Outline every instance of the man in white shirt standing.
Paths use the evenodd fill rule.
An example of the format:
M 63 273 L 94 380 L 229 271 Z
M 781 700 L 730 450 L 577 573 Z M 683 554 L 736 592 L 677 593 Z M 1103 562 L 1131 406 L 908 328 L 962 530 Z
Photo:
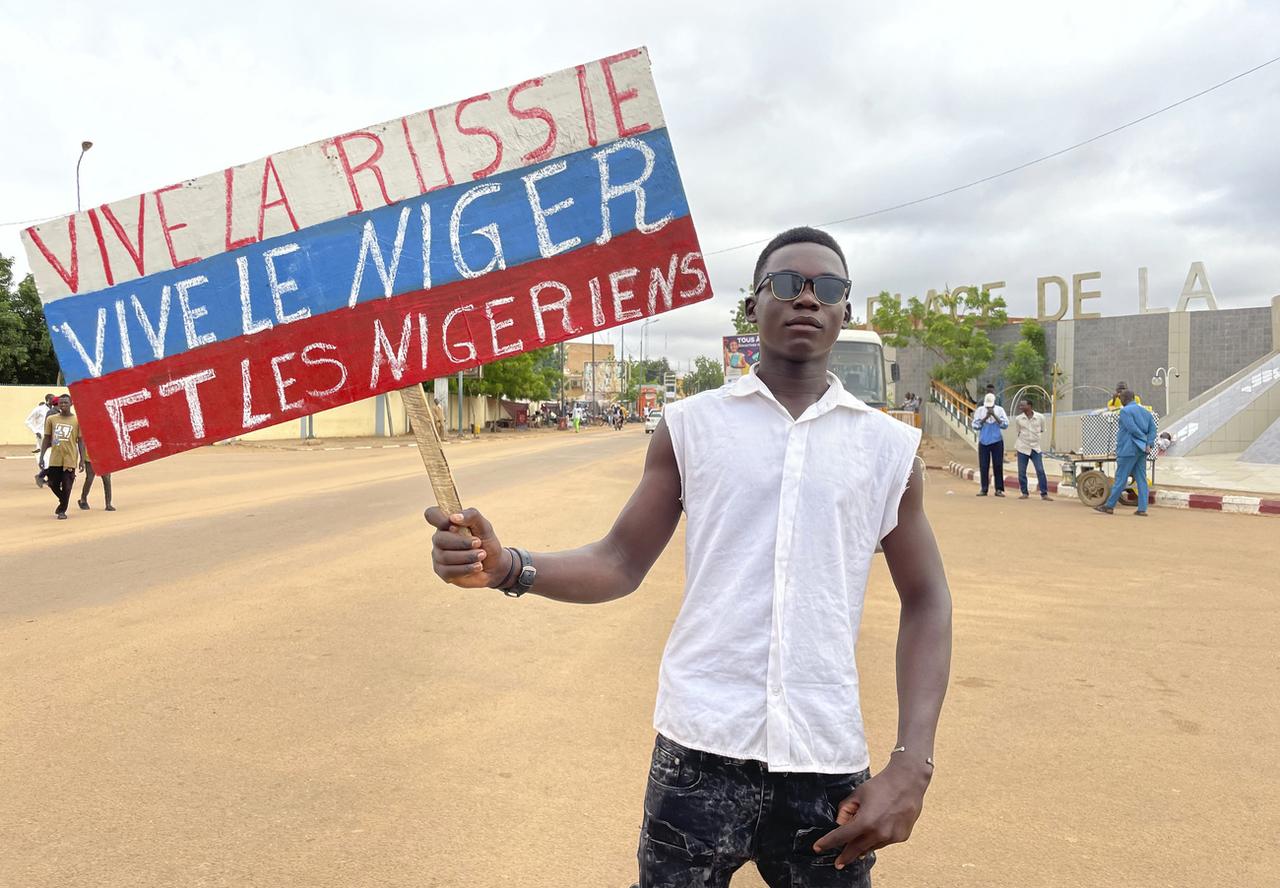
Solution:
M 745 300 L 746 317 L 759 326 L 761 360 L 752 374 L 670 405 L 651 441 L 639 486 L 605 538 L 576 550 L 534 554 L 501 545 L 490 523 L 472 508 L 451 516 L 431 507 L 434 572 L 456 586 L 500 588 L 516 597 L 528 591 L 559 601 L 596 604 L 634 592 L 667 544 L 683 512 L 687 516 L 685 596 L 661 663 L 652 755 L 638 856 L 641 888 L 726 887 L 736 869 L 753 860 L 768 886 L 869 886 L 875 849 L 906 840 L 920 814 L 933 769 L 933 744 L 948 677 L 951 642 L 951 602 L 941 558 L 923 508 L 923 468 L 916 456 L 920 432 L 858 401 L 827 370 L 828 355 L 850 314 L 848 268 L 838 243 L 824 232 L 804 227 L 784 232 L 764 247 L 754 273 L 754 295 Z M 901 601 L 897 656 L 898 738 L 876 743 L 881 770 L 873 777 L 862 723 L 855 652 L 867 578 L 877 544 L 881 545 Z M 725 508 L 727 502 L 754 504 L 752 509 Z
M 1017 438 L 1015 446 L 1017 452 L 1018 476 L 1021 492 L 1020 499 L 1029 499 L 1027 469 L 1028 461 L 1033 464 L 1036 471 L 1040 496 L 1043 501 L 1050 501 L 1047 479 L 1044 468 L 1041 447 L 1041 441 L 1044 431 L 1044 421 L 1042 415 L 1034 411 L 1030 401 L 1024 399 L 1019 404 L 1019 412 L 1015 419 Z
M 45 421 L 48 416 L 57 411 L 53 394 L 45 394 L 43 402 L 36 405 L 25 420 L 25 426 L 35 435 L 35 449 L 37 473 L 36 478 L 38 486 L 43 486 L 44 481 L 43 474 L 44 466 L 41 459 L 41 447 L 43 439 Z

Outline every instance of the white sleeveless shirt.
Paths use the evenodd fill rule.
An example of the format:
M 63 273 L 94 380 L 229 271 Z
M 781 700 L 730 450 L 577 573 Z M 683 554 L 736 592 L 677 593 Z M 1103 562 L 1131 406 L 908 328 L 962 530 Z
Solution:
M 774 771 L 849 773 L 869 767 L 861 714 L 855 651 L 870 564 L 878 542 L 896 526 L 898 506 L 912 470 L 921 432 L 870 407 L 845 391 L 833 373 L 825 395 L 795 420 L 753 372 L 724 387 L 669 404 L 664 415 L 680 471 L 686 526 L 686 586 L 683 602 L 663 655 L 654 724 L 658 732 L 688 747 L 733 758 L 760 760 Z

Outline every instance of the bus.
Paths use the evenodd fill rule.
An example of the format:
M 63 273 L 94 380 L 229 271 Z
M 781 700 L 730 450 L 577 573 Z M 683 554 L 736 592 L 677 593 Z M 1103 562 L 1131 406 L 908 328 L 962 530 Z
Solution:
M 846 390 L 870 406 L 879 409 L 892 409 L 893 385 L 899 378 L 899 369 L 896 361 L 886 358 L 885 350 L 880 336 L 875 331 L 841 329 L 829 360 L 829 369 L 838 376 Z

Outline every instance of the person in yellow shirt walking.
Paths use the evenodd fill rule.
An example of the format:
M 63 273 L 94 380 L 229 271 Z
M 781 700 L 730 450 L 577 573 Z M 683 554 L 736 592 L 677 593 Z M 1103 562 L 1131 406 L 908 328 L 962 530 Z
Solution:
M 75 475 L 84 464 L 84 452 L 78 418 L 72 414 L 70 396 L 64 393 L 59 399 L 58 412 L 48 416 L 45 421 L 41 452 L 41 460 L 48 453 L 46 476 L 48 485 L 60 502 L 54 513 L 59 520 L 66 520 L 68 506 L 74 487 Z

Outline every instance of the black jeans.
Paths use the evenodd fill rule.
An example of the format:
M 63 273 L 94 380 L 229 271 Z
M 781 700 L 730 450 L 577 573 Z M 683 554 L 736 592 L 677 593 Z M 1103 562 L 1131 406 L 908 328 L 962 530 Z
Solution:
M 74 488 L 75 470 L 71 468 L 66 468 L 59 466 L 51 466 L 46 471 L 46 478 L 49 488 L 58 500 L 59 504 L 56 510 L 56 514 L 66 514 L 70 498 Z
M 839 870 L 833 866 L 838 850 L 816 855 L 812 844 L 835 827 L 837 805 L 870 776 L 868 770 L 853 774 L 771 773 L 762 762 L 733 759 L 689 749 L 659 734 L 655 744 L 645 798 L 643 827 L 638 853 L 641 888 L 726 888 L 734 872 L 752 859 L 765 882 L 773 888 L 869 888 L 874 853 Z
M 989 484 L 989 472 L 994 472 L 995 488 L 999 491 L 1004 491 L 1004 474 L 1003 465 L 1004 441 L 1000 440 L 992 444 L 979 444 L 980 477 L 982 493 L 987 493 Z M 992 465 L 989 471 L 988 460 Z

